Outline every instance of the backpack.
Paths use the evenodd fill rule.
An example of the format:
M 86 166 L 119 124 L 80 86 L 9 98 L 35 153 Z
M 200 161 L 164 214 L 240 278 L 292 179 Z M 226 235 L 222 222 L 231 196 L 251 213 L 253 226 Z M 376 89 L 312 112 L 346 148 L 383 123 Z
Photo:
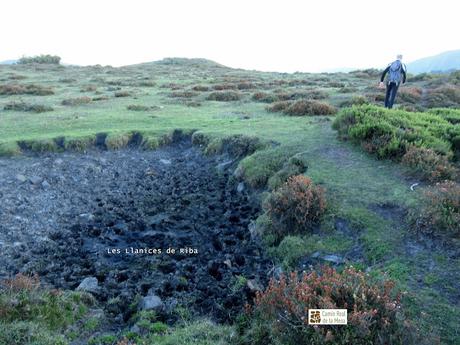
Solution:
M 401 79 L 402 69 L 403 67 L 401 61 L 397 60 L 390 65 L 389 72 L 389 77 L 388 82 L 391 83 L 391 82 L 400 83 Z

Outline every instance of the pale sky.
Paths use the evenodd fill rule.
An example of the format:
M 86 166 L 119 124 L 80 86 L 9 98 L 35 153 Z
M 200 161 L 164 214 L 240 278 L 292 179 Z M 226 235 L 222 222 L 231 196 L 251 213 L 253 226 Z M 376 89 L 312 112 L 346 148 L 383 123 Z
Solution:
M 132 0 L 128 1 L 84 0 L 7 0 L 0 3 L 0 61 L 29 55 L 48 54 L 59 55 L 65 63 L 84 65 L 96 64 L 117 66 L 157 60 L 166 57 L 198 57 L 210 59 L 231 67 L 269 71 L 291 72 L 298 71 L 315 72 L 344 67 L 361 68 L 386 66 L 399 53 L 403 53 L 405 62 L 449 50 L 460 49 L 459 24 L 460 2 L 456 0 L 417 1 L 403 0 L 328 0 L 308 1 L 284 0 L 280 1 L 238 0 Z

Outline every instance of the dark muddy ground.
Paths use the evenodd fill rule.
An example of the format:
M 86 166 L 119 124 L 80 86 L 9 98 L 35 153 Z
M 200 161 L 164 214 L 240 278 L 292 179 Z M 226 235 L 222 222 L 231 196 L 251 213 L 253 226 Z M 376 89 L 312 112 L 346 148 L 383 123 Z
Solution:
M 229 182 L 229 177 L 236 163 L 229 164 L 229 157 L 207 158 L 187 143 L 183 142 L 155 151 L 143 151 L 132 148 L 115 151 L 95 150 L 85 154 L 74 153 L 48 154 L 38 157 L 30 156 L 0 160 L 0 279 L 19 272 L 37 272 L 45 283 L 58 288 L 76 289 L 85 278 L 89 278 L 86 289 L 93 292 L 115 322 L 126 322 L 142 302 L 133 304 L 144 296 L 158 296 L 163 304 L 160 311 L 167 322 L 174 322 L 173 310 L 176 305 L 190 307 L 193 313 L 211 316 L 218 321 L 229 321 L 253 295 L 259 284 L 264 284 L 272 263 L 264 257 L 260 246 L 250 239 L 248 225 L 259 211 L 258 201 L 252 199 L 246 191 Z M 167 253 L 167 248 L 175 248 L 175 254 Z M 139 250 L 150 251 L 146 254 L 134 253 Z M 158 299 L 143 300 L 154 304 Z

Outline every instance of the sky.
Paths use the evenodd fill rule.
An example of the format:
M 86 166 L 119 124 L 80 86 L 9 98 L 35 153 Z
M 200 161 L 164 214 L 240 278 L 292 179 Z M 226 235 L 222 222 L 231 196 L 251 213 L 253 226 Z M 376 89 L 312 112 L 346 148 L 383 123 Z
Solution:
M 59 55 L 64 63 L 83 65 L 96 64 L 118 66 L 158 60 L 167 57 L 197 57 L 209 59 L 231 67 L 267 71 L 292 72 L 317 72 L 343 68 L 385 67 L 399 53 L 403 53 L 405 62 L 449 50 L 460 49 L 458 18 L 460 4 L 458 0 L 415 1 L 388 0 L 384 1 L 366 0 L 285 0 L 279 1 L 263 0 L 149 0 L 110 1 L 102 0 L 9 0 L 0 4 L 0 60 L 43 54 Z

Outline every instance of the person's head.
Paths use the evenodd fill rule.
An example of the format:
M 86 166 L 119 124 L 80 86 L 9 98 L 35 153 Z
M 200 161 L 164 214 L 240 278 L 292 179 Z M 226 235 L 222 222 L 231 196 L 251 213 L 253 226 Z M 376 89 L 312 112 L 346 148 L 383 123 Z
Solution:
M 399 54 L 396 56 L 397 60 L 402 60 L 403 56 L 402 54 Z

